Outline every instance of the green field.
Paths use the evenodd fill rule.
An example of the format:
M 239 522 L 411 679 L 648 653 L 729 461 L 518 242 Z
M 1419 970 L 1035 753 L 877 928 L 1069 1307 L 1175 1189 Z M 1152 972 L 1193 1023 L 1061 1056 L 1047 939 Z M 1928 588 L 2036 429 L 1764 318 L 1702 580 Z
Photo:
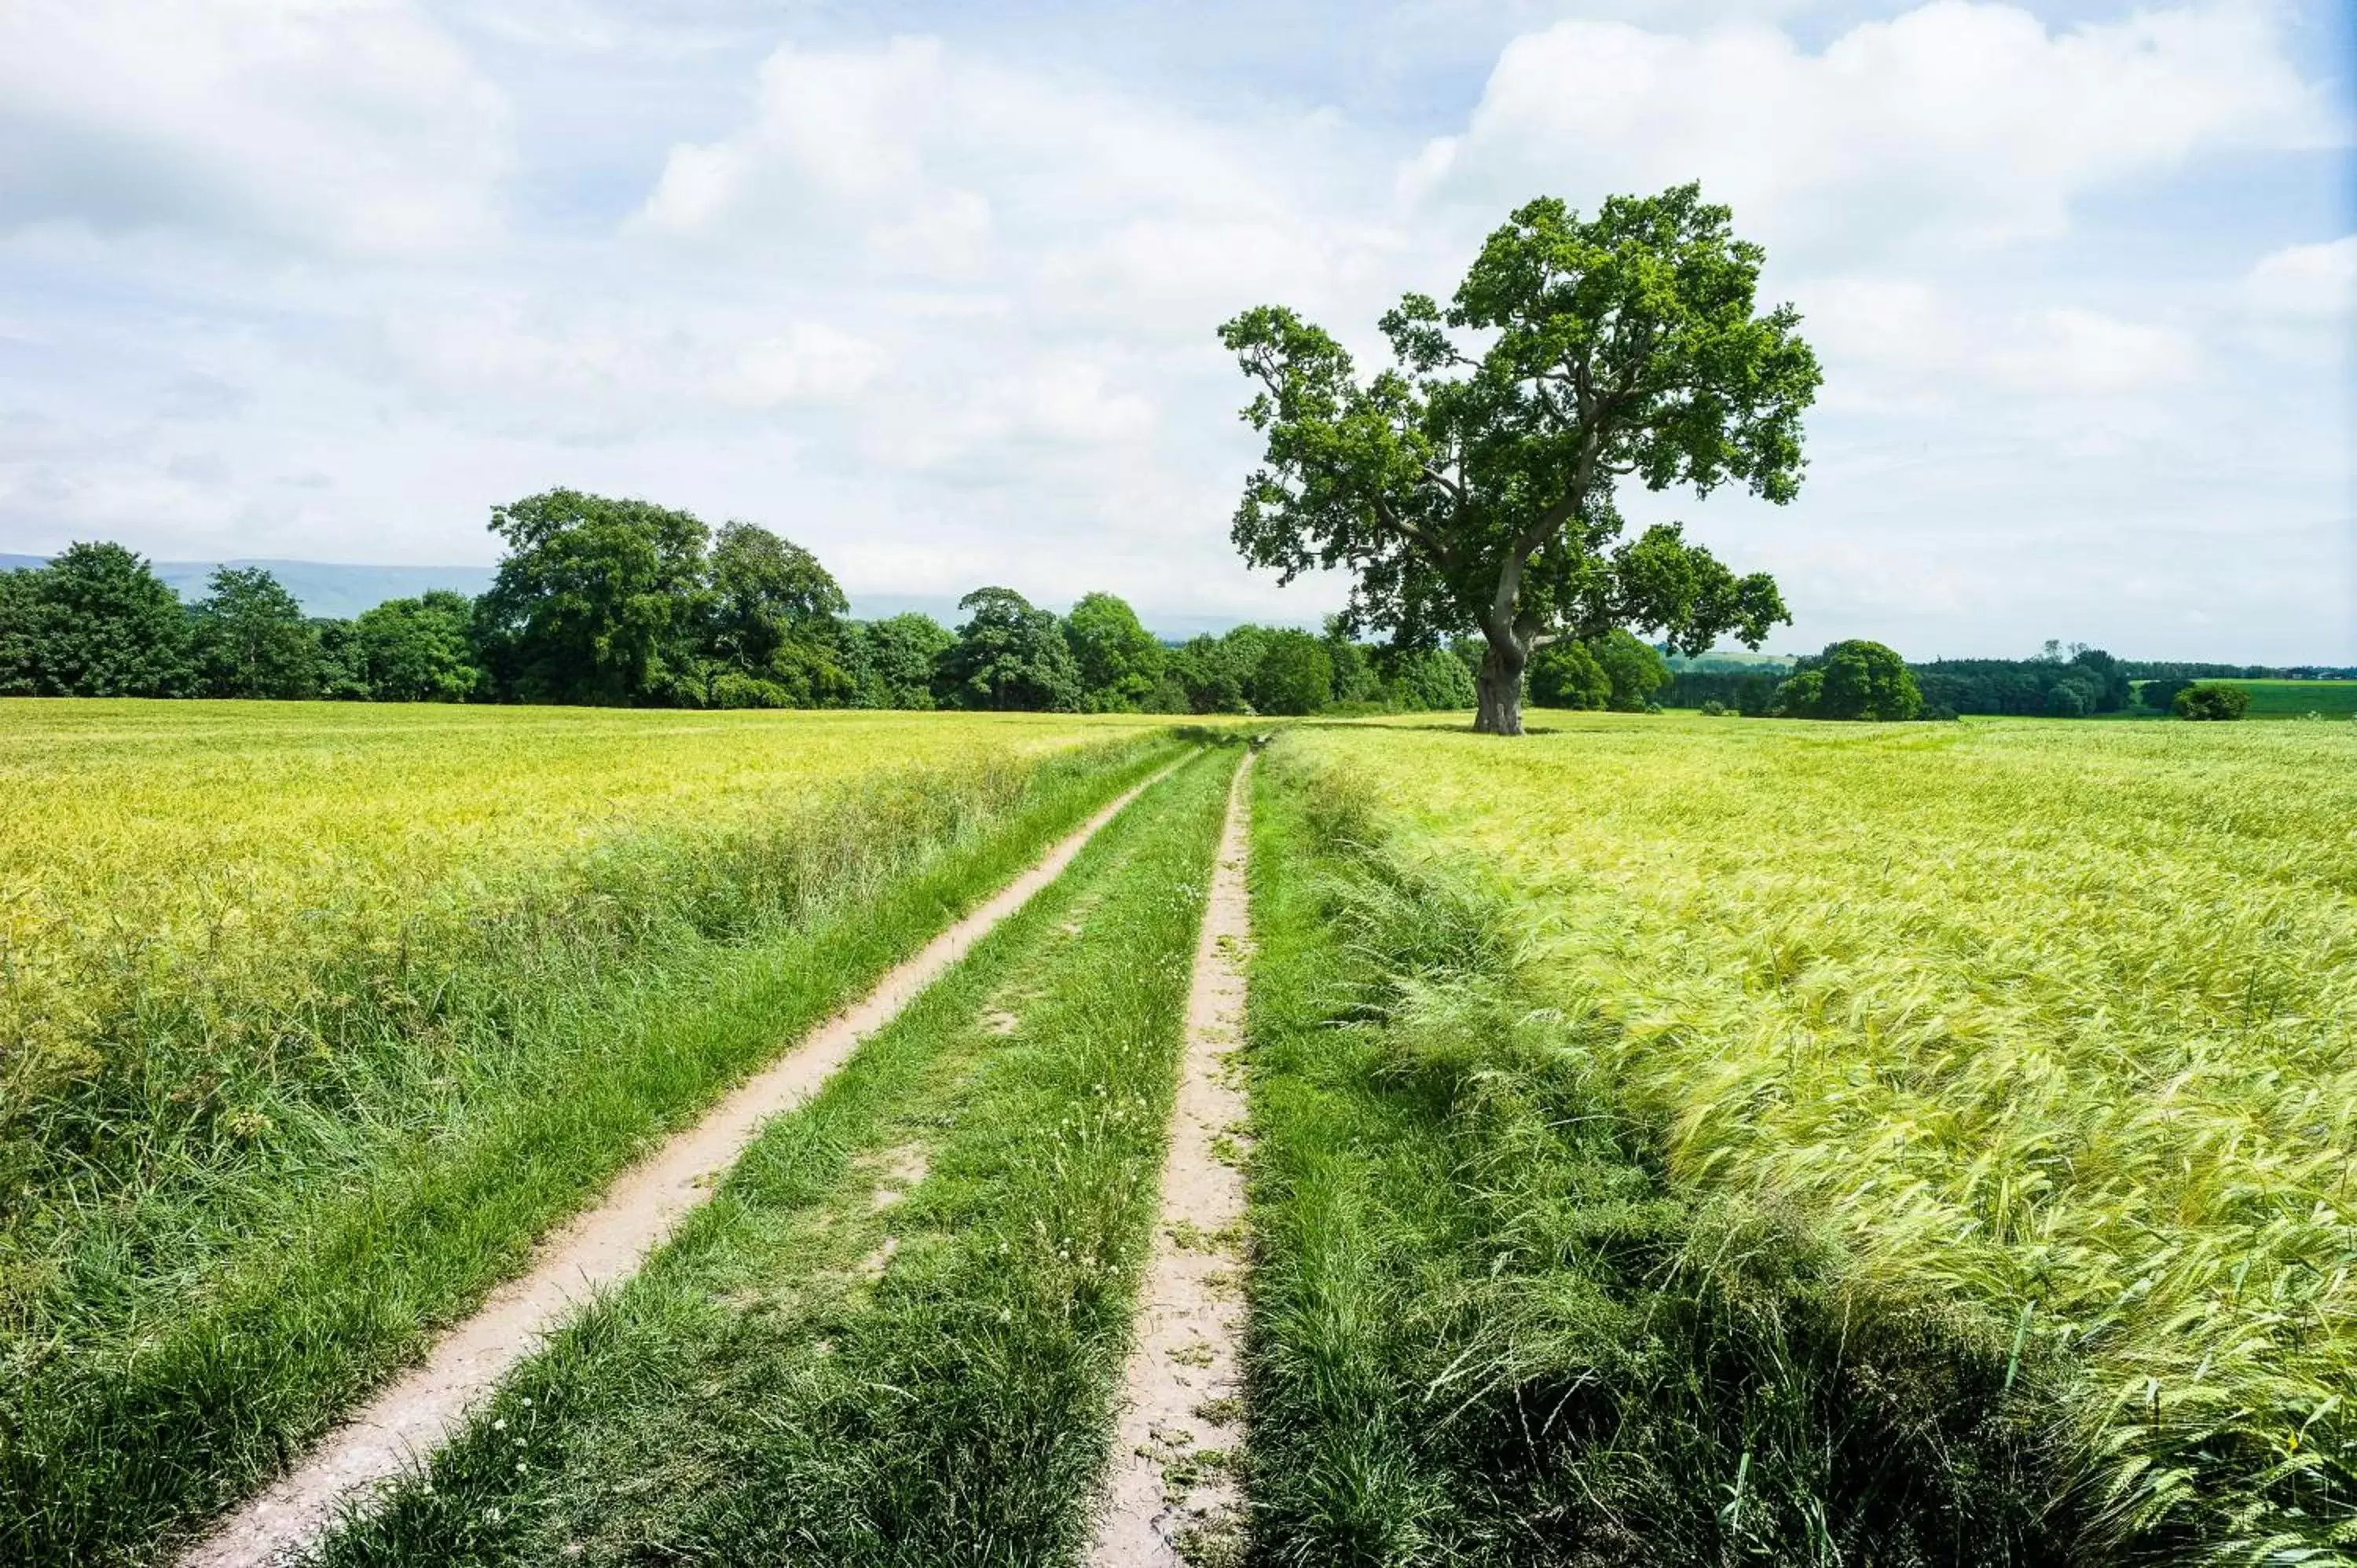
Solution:
M 2357 681 L 2329 681 L 2238 679 L 2200 682 L 2235 686 L 2248 693 L 2250 699 L 2247 719 L 2302 719 L 2313 714 L 2327 720 L 2357 718 Z M 2149 682 L 2134 682 L 2140 692 Z
M 2357 725 L 2011 722 L 1889 725 L 1539 712 L 1520 741 L 1470 735 L 1459 715 L 1295 725 L 1254 771 L 1249 1031 L 1248 1449 L 1185 1458 L 1241 1477 L 1254 1564 L 2340 1564 L 2357 1561 L 2357 1229 L 2345 1215 L 2357 1120 Z M 1214 731 L 1068 715 L 739 714 L 57 701 L 0 704 L 1 900 L 0 1557 L 38 1564 L 161 1563 L 522 1266 L 534 1238 L 1128 787 L 1161 774 L 1057 879 L 865 1043 L 816 1098 L 773 1120 L 683 1230 L 518 1369 L 451 1443 L 319 1550 L 328 1563 L 1072 1563 L 1083 1547 L 1136 1298 L 1210 863 L 1238 750 Z
M 2300 718 L 2315 713 L 2328 719 L 2357 718 L 2357 681 L 2239 680 L 2222 683 L 2239 686 L 2250 693 L 2251 703 L 2247 715 L 2252 718 Z
M 1124 815 L 1053 887 L 873 1042 L 805 1111 L 778 1119 L 742 1161 L 721 1198 L 643 1274 L 539 1359 L 380 1520 L 337 1541 L 329 1564 L 641 1563 L 651 1541 L 694 1560 L 862 1564 L 1066 1560 L 1082 1541 L 1143 1249 L 1208 868 L 1236 752 L 1202 756 Z M 878 1207 L 878 1183 L 923 1173 L 899 1202 Z
M 1839 1286 L 1877 1314 L 1937 1311 L 2037 1385 L 2057 1424 L 2050 1499 L 2086 1513 L 2083 1552 L 2109 1542 L 2166 1542 L 2173 1559 L 2330 1561 L 2357 1507 L 2357 1423 L 2342 1402 L 2357 1371 L 2357 1231 L 2342 1215 L 2357 1139 L 2357 739 L 2343 726 L 2093 726 L 2001 722 L 1882 728 L 1545 714 L 1550 733 L 1512 746 L 1435 728 L 1318 727 L 1288 743 L 1286 764 L 1309 784 L 1359 801 L 1407 861 L 1460 866 L 1504 903 L 1517 984 L 1565 1019 L 1559 1040 L 1679 1191 L 1792 1217 L 1838 1256 Z
M 0 826 L 0 1056 L 6 1078 L 0 1166 L 0 1542 L 22 1561 L 99 1561 L 234 1494 L 511 1269 L 529 1242 L 640 1149 L 845 999 L 1172 749 L 1163 732 L 1120 721 L 1041 715 L 723 714 L 286 703 L 0 703 L 0 772 L 13 806 Z

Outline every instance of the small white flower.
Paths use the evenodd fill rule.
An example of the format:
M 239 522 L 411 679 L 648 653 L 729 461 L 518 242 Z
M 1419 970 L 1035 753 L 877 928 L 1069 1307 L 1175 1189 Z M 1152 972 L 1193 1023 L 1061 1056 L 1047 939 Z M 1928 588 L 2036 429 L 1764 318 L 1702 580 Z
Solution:
M 493 1424 L 493 1430 L 502 1432 L 507 1429 L 508 1423 L 504 1418 L 496 1419 Z

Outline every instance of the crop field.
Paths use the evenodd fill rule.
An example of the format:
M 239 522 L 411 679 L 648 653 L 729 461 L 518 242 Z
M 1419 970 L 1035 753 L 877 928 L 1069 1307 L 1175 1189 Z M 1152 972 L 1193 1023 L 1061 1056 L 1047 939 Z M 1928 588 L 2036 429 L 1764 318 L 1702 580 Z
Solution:
M 2299 681 L 2262 679 L 2230 682 L 2250 692 L 2249 718 L 2299 718 L 2314 713 L 2330 720 L 2357 717 L 2357 681 Z
M 1063 715 L 758 714 L 54 702 L 0 704 L 1 832 L 0 1558 L 39 1564 L 281 1562 L 223 1530 L 358 1409 L 612 1205 L 640 1159 L 688 1142 L 753 1079 L 821 1036 L 844 1042 L 799 1097 L 772 1101 L 630 1264 L 516 1341 L 460 1414 L 353 1509 L 287 1538 L 313 1563 L 1105 1563 L 1099 1530 L 1119 1411 L 1177 1248 L 1243 1323 L 1168 1352 L 1178 1388 L 1222 1358 L 1243 1377 L 1194 1412 L 1244 1434 L 1240 1450 L 1149 1443 L 1168 1509 L 1207 1483 L 1244 1508 L 1179 1541 L 1187 1564 L 1878 1564 L 1988 1568 L 2357 1563 L 2357 1232 L 2345 1215 L 2357 1114 L 2357 736 L 2348 725 L 1836 724 L 1541 712 L 1520 741 L 1470 735 L 1456 715 L 1291 725 L 1243 774 L 1239 732 Z M 1192 1157 L 1243 1173 L 1246 1224 L 1205 1234 L 1160 1189 L 1181 1059 L 1202 1062 L 1207 906 L 1251 886 L 1244 1037 L 1227 1065 L 1250 1112 Z
M 28 1561 L 99 1561 L 229 1497 L 499 1278 L 536 1232 L 803 1023 L 817 1018 L 1172 748 L 1164 733 L 1121 721 L 1038 715 L 702 714 L 426 707 L 30 702 L 0 703 L 0 1554 Z
M 1198 757 L 1109 829 L 1059 881 L 871 1044 L 804 1112 L 775 1120 L 712 1206 L 641 1276 L 523 1369 L 502 1397 L 375 1520 L 331 1543 L 328 1564 L 644 1563 L 651 1549 L 691 1562 L 883 1563 L 1070 1561 L 1084 1538 L 1151 1204 L 1205 879 L 1235 753 Z
M 1831 1431 L 1887 1395 L 1899 1438 L 1983 1404 L 1979 1426 L 1935 1433 L 1943 1465 L 1978 1455 L 1946 1503 L 1991 1555 L 1884 1535 L 1867 1560 L 2341 1562 L 2357 1527 L 2357 1423 L 2344 1401 L 2357 1369 L 2357 1230 L 2347 1217 L 2357 1125 L 2357 740 L 2345 726 L 2085 726 L 2007 722 L 1883 727 L 1545 714 L 1519 746 L 1426 726 L 1316 726 L 1286 739 L 1270 768 L 1357 840 L 1381 841 L 1392 881 L 1361 887 L 1355 950 L 1402 955 L 1372 985 L 1393 1079 L 1438 1072 L 1475 1106 L 1431 1134 L 1431 1157 L 1482 1214 L 1365 1219 L 1404 1185 L 1362 1179 L 1356 1223 L 1365 1237 L 1472 1235 L 1493 1245 L 1500 1278 L 1534 1271 L 1511 1302 L 1426 1284 L 1417 1297 L 1458 1304 L 1429 1338 L 1471 1336 L 1430 1387 L 1543 1389 L 1547 1368 L 1601 1366 L 1592 1347 L 1561 1361 L 1622 1290 L 1592 1245 L 1616 1268 L 1647 1257 L 1646 1288 L 1717 1323 L 1683 1372 L 1702 1385 L 1726 1371 L 1732 1322 L 1783 1291 L 1771 1354 L 1722 1391 L 1742 1427 L 1706 1444 L 1708 1417 L 1615 1412 L 1624 1458 L 1672 1428 L 1688 1441 L 1688 1479 L 1750 1498 L 1751 1542 L 1719 1525 L 1709 1560 L 1835 1561 L 1820 1525 L 1844 1478 L 1792 1475 L 1782 1517 L 1766 1487 L 1777 1421 Z M 1262 1298 L 1267 1386 L 1299 1386 L 1276 1423 L 1306 1473 L 1382 1427 L 1383 1399 L 1339 1413 L 1297 1363 L 1350 1354 L 1405 1385 L 1414 1359 L 1322 1337 L 1342 1284 L 1278 1271 Z M 1458 1466 L 1451 1505 L 1405 1496 L 1361 1515 L 1397 1539 L 1491 1539 L 1531 1521 L 1462 1501 L 1532 1455 L 1434 1455 L 1422 1434 L 1391 1455 L 1358 1454 L 1361 1468 Z M 1810 1377 L 1810 1311 L 1835 1313 L 1849 1364 L 1881 1360 L 1872 1383 L 1813 1410 L 1785 1408 Z M 1308 1043 L 1274 1084 L 1328 1117 L 1415 1117 L 1377 1096 L 1352 1111 Z M 1265 1222 L 1297 1229 L 1344 1177 L 1275 1173 Z M 1788 1259 L 1740 1289 L 1695 1287 L 1694 1237 L 1728 1256 Z M 1618 1144 L 1555 1148 L 1532 1109 L 1553 1103 L 1557 1121 L 1622 1126 Z M 1447 1248 L 1398 1241 L 1396 1272 L 1446 1270 Z M 1329 1491 L 1297 1500 L 1303 1520 L 1343 1512 Z M 1304 1137 L 1304 1174 L 1342 1141 Z M 1417 1138 L 1394 1129 L 1389 1158 L 1413 1160 Z M 1616 1496 L 1591 1468 L 1579 1495 Z M 1703 1449 L 1742 1459 L 1714 1475 Z

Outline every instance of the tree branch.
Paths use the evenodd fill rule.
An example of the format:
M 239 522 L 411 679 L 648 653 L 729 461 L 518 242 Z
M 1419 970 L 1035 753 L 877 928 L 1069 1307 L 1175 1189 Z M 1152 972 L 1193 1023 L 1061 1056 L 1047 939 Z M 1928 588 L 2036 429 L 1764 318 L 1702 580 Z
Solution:
M 1452 479 L 1427 462 L 1421 469 L 1426 479 L 1446 490 L 1454 498 L 1461 510 L 1467 499 L 1462 484 Z
M 1432 554 L 1437 562 L 1445 564 L 1451 559 L 1451 553 L 1436 537 L 1417 524 L 1400 516 L 1379 496 L 1372 501 L 1371 506 L 1377 524 L 1405 539 L 1421 544 Z

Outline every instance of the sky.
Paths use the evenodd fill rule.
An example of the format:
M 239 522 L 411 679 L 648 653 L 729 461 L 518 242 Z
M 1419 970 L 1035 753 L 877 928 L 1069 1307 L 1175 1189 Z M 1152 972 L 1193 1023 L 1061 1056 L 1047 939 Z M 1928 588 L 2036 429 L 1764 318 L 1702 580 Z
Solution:
M 155 557 L 488 564 L 490 507 L 560 484 L 763 523 L 813 549 L 856 597 L 1007 585 L 1058 607 L 1093 588 L 1123 594 L 1146 616 L 1316 621 L 1344 589 L 1247 570 L 1226 534 L 1257 444 L 1237 417 L 1248 390 L 1214 328 L 1253 304 L 1290 304 L 1379 365 L 1376 317 L 1405 290 L 1448 295 L 1490 229 L 1539 193 L 1581 207 L 1695 178 L 1768 252 L 1763 300 L 1794 302 L 1825 369 L 1797 499 L 1624 494 L 1633 520 L 1678 519 L 1736 569 L 1773 573 L 1795 617 L 1770 649 L 1871 636 L 1916 657 L 2028 654 L 2050 637 L 2147 658 L 2357 662 L 2356 27 L 2349 3 L 2088 5 L 1607 3 L 758 3 L 742 0 L 11 0 L 0 8 L 0 553 L 113 538 Z

